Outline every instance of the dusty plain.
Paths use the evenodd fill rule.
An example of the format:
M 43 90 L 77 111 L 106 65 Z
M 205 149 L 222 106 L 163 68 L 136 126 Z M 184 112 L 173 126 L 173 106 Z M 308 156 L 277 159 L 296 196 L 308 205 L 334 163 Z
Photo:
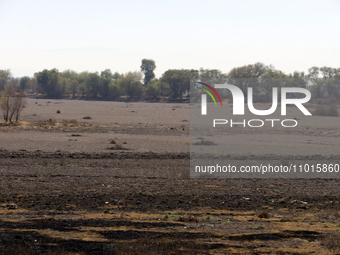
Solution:
M 165 103 L 105 102 L 92 101 L 35 99 L 31 98 L 22 113 L 19 123 L 7 124 L 0 122 L 0 254 L 329 254 L 338 254 L 340 246 L 340 192 L 339 179 L 197 179 L 190 178 L 190 105 L 186 103 L 179 104 Z M 299 122 L 299 128 L 293 131 L 280 128 L 272 128 L 254 131 L 248 128 L 229 129 L 228 141 L 231 149 L 228 153 L 232 164 L 252 164 L 260 160 L 276 164 L 305 163 L 340 163 L 340 140 L 339 117 L 315 116 L 313 125 L 307 117 L 295 115 Z M 251 142 L 251 146 L 239 146 L 239 139 Z

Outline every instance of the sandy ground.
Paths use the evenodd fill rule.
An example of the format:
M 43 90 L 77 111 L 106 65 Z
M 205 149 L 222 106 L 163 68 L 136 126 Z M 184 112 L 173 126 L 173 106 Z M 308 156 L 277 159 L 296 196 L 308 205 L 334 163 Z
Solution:
M 93 118 L 89 121 L 92 123 L 104 125 L 117 124 L 132 125 L 140 124 L 174 126 L 178 126 L 186 124 L 185 120 L 189 121 L 190 108 L 188 104 L 154 103 L 147 103 L 133 102 L 129 103 L 119 102 L 92 101 L 78 100 L 68 100 L 28 99 L 26 108 L 23 112 L 20 119 L 26 121 L 43 120 L 51 118 L 59 122 L 65 119 L 69 120 L 74 119 L 78 121 L 84 121 L 82 117 L 89 116 Z M 60 110 L 61 114 L 55 113 Z M 33 116 L 34 113 L 38 116 Z

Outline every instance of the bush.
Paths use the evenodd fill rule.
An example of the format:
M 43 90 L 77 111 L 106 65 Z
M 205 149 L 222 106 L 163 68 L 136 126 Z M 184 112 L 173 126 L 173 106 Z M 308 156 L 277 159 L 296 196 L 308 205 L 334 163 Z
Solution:
M 269 218 L 269 214 L 268 211 L 264 210 L 262 210 L 258 215 L 259 218 Z

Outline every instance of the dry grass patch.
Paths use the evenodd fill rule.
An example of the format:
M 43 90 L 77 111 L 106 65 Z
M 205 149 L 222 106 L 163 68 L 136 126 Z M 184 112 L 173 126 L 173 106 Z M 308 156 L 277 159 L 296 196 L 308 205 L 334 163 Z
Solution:
M 33 121 L 28 124 L 31 126 L 44 127 L 51 126 L 55 126 L 57 124 L 56 120 L 50 119 L 49 120 L 45 120 Z
M 333 250 L 338 251 L 340 250 L 340 233 L 338 232 L 333 232 L 328 235 L 321 240 L 321 244 L 325 246 L 329 249 Z
M 62 120 L 62 122 L 61 122 L 63 126 L 67 126 L 71 124 L 72 126 L 72 124 L 76 124 L 79 122 L 77 120 L 73 119 L 69 120 Z

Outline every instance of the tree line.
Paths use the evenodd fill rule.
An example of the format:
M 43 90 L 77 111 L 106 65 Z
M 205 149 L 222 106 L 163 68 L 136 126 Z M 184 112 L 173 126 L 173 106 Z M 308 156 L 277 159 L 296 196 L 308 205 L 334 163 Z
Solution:
M 243 91 L 246 96 L 247 87 L 253 87 L 254 92 L 265 93 L 270 97 L 271 87 L 299 87 L 310 88 L 314 98 L 318 98 L 332 96 L 336 98 L 340 98 L 340 68 L 324 67 L 311 67 L 307 73 L 295 71 L 294 73 L 287 74 L 280 70 L 275 69 L 273 66 L 260 63 L 251 64 L 233 68 L 229 72 L 225 73 L 216 69 L 171 69 L 166 71 L 159 79 L 155 78 L 154 70 L 156 69 L 155 61 L 150 59 L 143 59 L 141 64 L 140 71 L 128 72 L 124 74 L 113 72 L 109 69 L 100 72 L 90 72 L 86 71 L 79 73 L 75 71 L 71 70 L 60 71 L 56 69 L 49 70 L 45 69 L 35 73 L 33 78 L 26 76 L 19 79 L 13 79 L 10 70 L 0 70 L 0 90 L 4 94 L 7 87 L 11 85 L 11 89 L 17 92 L 22 91 L 28 94 L 40 94 L 47 98 L 82 98 L 98 100 L 156 100 L 162 98 L 166 98 L 170 100 L 182 100 L 184 95 L 189 95 L 190 87 L 190 80 L 203 80 L 208 79 L 217 81 L 222 79 L 239 87 Z

